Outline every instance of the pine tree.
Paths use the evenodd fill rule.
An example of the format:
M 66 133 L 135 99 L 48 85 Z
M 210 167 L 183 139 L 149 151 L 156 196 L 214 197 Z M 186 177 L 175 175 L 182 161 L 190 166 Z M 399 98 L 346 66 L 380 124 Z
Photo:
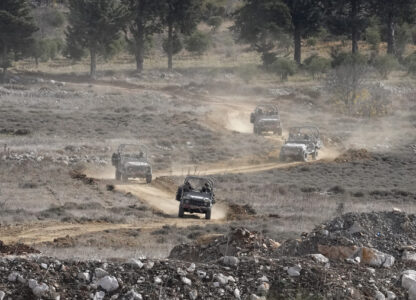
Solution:
M 90 75 L 92 79 L 96 78 L 96 69 L 97 55 L 109 53 L 112 49 L 112 44 L 119 39 L 121 30 L 125 23 L 127 14 L 123 6 L 117 0 L 69 0 L 69 18 L 68 16 L 69 25 L 66 34 L 69 53 L 73 58 L 80 54 L 82 49 L 88 49 L 91 61 L 90 66 Z
M 150 39 L 153 34 L 161 32 L 162 26 L 158 17 L 158 13 L 161 8 L 160 1 L 148 0 L 122 0 L 122 1 L 129 13 L 128 18 L 128 28 L 129 32 L 126 32 L 126 38 L 134 52 L 136 60 L 136 68 L 139 73 L 142 72 L 144 59 L 145 45 Z M 130 33 L 133 38 L 128 38 Z
M 168 69 L 172 71 L 173 63 L 173 45 L 175 36 L 178 36 L 178 33 L 189 34 L 195 29 L 201 17 L 202 4 L 201 0 L 161 0 L 160 16 L 162 23 L 168 31 L 167 45 L 168 63 Z
M 7 68 L 11 66 L 11 57 L 14 52 L 14 57 L 20 57 L 16 55 L 29 46 L 32 42 L 32 34 L 37 31 L 37 27 L 35 25 L 32 17 L 30 14 L 30 9 L 26 1 L 27 0 L 1 0 L 0 3 L 0 66 L 3 70 L 3 80 L 7 70 Z

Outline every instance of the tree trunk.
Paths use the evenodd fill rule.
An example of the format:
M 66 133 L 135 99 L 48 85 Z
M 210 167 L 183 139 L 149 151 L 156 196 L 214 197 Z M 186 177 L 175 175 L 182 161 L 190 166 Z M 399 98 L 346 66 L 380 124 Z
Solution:
M 352 6 L 351 11 L 351 15 L 350 17 L 352 25 L 351 27 L 352 49 L 352 53 L 354 54 L 358 53 L 358 46 L 359 34 L 357 26 L 358 19 L 357 21 L 358 15 L 358 5 L 357 0 L 352 0 L 351 3 Z
M 39 60 L 40 59 L 36 56 L 35 58 L 35 62 L 36 68 L 38 68 Z
M 300 66 L 301 62 L 301 29 L 297 26 L 295 26 L 294 35 L 294 59 Z
M 173 67 L 173 24 L 171 23 L 169 24 L 168 25 L 168 70 L 171 71 L 172 71 Z
M 141 24 L 137 24 L 138 28 L 137 29 L 137 34 L 135 37 L 135 44 L 136 42 L 135 48 L 136 68 L 137 72 L 140 73 L 143 71 L 144 53 L 144 42 L 145 42 L 143 25 Z
M 94 49 L 90 49 L 90 55 L 91 59 L 90 68 L 90 75 L 91 79 L 96 79 L 96 50 Z
M 2 70 L 3 70 L 1 78 L 1 82 L 5 82 L 7 70 L 8 60 L 7 56 L 8 52 L 8 49 L 6 45 L 4 47 L 3 45 L 3 50 L 1 62 L 2 62 Z
M 394 20 L 393 15 L 394 14 L 390 13 L 388 19 L 388 28 L 387 47 L 387 53 L 389 54 L 396 55 L 397 51 L 396 51 L 395 32 L 395 24 Z

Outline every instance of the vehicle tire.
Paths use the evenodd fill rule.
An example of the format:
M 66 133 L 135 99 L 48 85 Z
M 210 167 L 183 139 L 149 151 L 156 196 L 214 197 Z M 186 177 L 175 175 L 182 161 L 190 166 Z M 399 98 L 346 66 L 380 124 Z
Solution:
M 308 154 L 305 152 L 304 152 L 301 157 L 301 159 L 305 162 L 309 161 L 308 160 Z
M 121 180 L 121 174 L 116 168 L 115 175 L 115 179 L 117 180 Z
M 211 209 L 210 209 L 206 211 L 205 215 L 205 219 L 210 220 L 211 218 Z
M 318 151 L 316 149 L 312 154 L 312 160 L 316 160 L 318 155 Z
M 253 113 L 251 113 L 250 118 L 250 123 L 254 123 L 255 117 Z
M 258 135 L 258 131 L 256 127 L 253 127 L 253 133 L 257 135 Z
M 146 183 L 149 184 L 152 182 L 152 175 L 147 175 L 146 178 Z
M 178 217 L 181 218 L 185 217 L 184 216 L 184 210 L 181 204 L 179 207 Z
M 278 128 L 277 132 L 278 136 L 282 136 L 282 128 Z
M 182 187 L 179 187 L 176 194 L 176 200 L 179 201 L 181 200 L 182 191 Z
M 284 162 L 286 161 L 286 159 L 285 155 L 281 154 L 279 156 L 279 161 Z
M 125 174 L 121 174 L 121 179 L 123 182 L 127 182 L 128 180 L 128 176 Z

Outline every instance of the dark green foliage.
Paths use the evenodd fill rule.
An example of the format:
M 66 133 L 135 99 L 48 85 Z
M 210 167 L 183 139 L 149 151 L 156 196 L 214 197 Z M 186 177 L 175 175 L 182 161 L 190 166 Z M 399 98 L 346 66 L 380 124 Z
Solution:
M 30 14 L 30 9 L 25 0 L 1 0 L 0 3 L 0 67 L 3 68 L 3 77 L 7 69 L 7 68 L 11 66 L 11 62 L 13 55 L 15 59 L 21 57 L 21 53 L 25 51 L 28 46 L 33 42 L 31 38 L 33 33 L 37 31 L 37 27 L 35 25 L 32 17 Z
M 323 57 L 321 57 L 317 55 L 313 55 L 304 61 L 305 69 L 311 74 L 314 79 L 320 74 L 326 73 L 330 68 L 331 64 L 330 60 Z
M 182 41 L 180 37 L 177 33 L 174 33 L 172 39 L 172 54 L 174 55 L 179 53 L 183 49 L 183 45 Z M 169 51 L 168 46 L 169 42 L 168 38 L 165 38 L 163 41 L 162 47 L 164 51 L 164 52 L 168 54 Z
M 287 81 L 288 77 L 292 76 L 296 73 L 297 69 L 297 65 L 295 61 L 290 60 L 283 58 L 277 58 L 275 62 L 272 64 L 271 69 L 273 72 L 279 75 L 282 81 Z
M 211 45 L 211 39 L 210 35 L 203 32 L 197 30 L 188 37 L 185 41 L 185 46 L 186 50 L 190 52 L 200 56 L 201 55 L 209 49 Z
M 374 25 L 367 28 L 365 34 L 365 39 L 368 44 L 370 44 L 371 48 L 371 50 L 375 52 L 376 53 L 378 53 L 379 49 L 379 45 L 381 42 L 381 37 L 380 28 L 376 25 Z
M 413 23 L 415 20 L 415 8 L 416 2 L 413 0 L 402 0 L 386 1 L 372 0 L 372 6 L 373 10 L 379 17 L 387 29 L 387 43 L 388 45 L 387 50 L 388 54 L 398 55 L 398 49 L 395 42 L 398 42 L 398 37 L 396 37 L 397 25 L 403 24 L 404 22 Z M 404 53 L 399 53 L 400 56 Z
M 387 55 L 383 56 L 378 56 L 374 59 L 373 64 L 374 68 L 379 72 L 383 79 L 388 79 L 388 76 L 391 72 L 399 67 L 399 63 L 396 57 L 392 55 Z
M 63 26 L 65 21 L 65 17 L 63 13 L 56 9 L 48 9 L 44 16 L 45 18 L 45 19 L 50 26 L 55 27 L 61 27 Z
M 403 25 L 397 26 L 396 30 L 395 39 L 395 55 L 400 58 L 403 56 L 406 50 L 407 45 L 412 42 L 412 30 L 409 24 L 405 23 L 401 24 Z
M 91 67 L 90 76 L 95 79 L 96 73 L 96 63 L 97 55 L 107 55 L 112 52 L 113 43 L 120 39 L 120 31 L 126 19 L 126 13 L 123 6 L 113 0 L 69 0 L 69 14 L 68 18 L 69 24 L 66 35 L 67 35 L 68 52 L 74 60 L 81 53 L 80 49 L 89 49 L 91 60 Z
M 331 65 L 334 69 L 342 65 L 366 65 L 368 61 L 367 57 L 364 55 L 358 53 L 356 54 L 339 51 L 338 47 L 331 49 L 331 56 L 332 60 Z
M 295 61 L 299 64 L 301 63 L 301 39 L 309 36 L 312 34 L 317 32 L 320 27 L 323 16 L 323 5 L 320 0 L 281 0 L 286 4 L 290 11 L 292 26 L 292 30 L 294 38 L 294 57 Z
M 358 42 L 361 38 L 369 24 L 370 19 L 369 16 L 371 12 L 371 7 L 372 3 L 371 0 L 327 0 L 325 3 L 325 9 L 327 13 L 327 25 L 329 30 L 336 35 L 348 35 L 352 41 L 352 53 L 358 53 Z
M 291 29 L 291 16 L 288 8 L 282 1 L 264 0 L 244 0 L 244 4 L 235 14 L 235 24 L 232 28 L 239 42 L 250 44 L 253 50 L 254 50 L 262 54 L 263 64 L 266 68 L 273 62 L 276 55 L 273 51 L 277 45 L 277 38 L 283 31 Z
M 212 16 L 205 22 L 210 26 L 211 26 L 213 31 L 215 32 L 221 25 L 223 22 L 223 18 L 220 16 Z
M 405 65 L 409 74 L 416 75 L 416 51 L 405 58 Z
M 179 33 L 187 35 L 192 33 L 201 19 L 202 0 L 160 0 L 160 19 L 165 28 L 167 28 L 167 41 L 164 46 L 164 50 L 168 55 L 168 69 L 172 71 L 173 65 L 173 60 L 174 50 L 178 49 L 175 45 L 175 35 L 177 38 Z
M 161 5 L 160 1 L 148 0 L 122 0 L 122 2 L 126 7 L 127 11 L 129 12 L 128 19 L 128 31 L 125 32 L 126 39 L 129 47 L 135 56 L 136 60 L 136 68 L 138 72 L 142 72 L 143 68 L 144 57 L 147 49 L 148 50 L 151 43 L 152 35 L 156 33 L 160 33 L 162 30 L 162 25 L 158 16 Z

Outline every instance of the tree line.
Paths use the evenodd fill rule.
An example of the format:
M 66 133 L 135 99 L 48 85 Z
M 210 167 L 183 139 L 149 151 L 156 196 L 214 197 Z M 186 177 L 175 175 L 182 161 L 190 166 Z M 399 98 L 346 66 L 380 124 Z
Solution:
M 142 72 L 147 47 L 155 34 L 165 33 L 166 37 L 162 44 L 167 56 L 169 71 L 173 68 L 173 55 L 180 51 L 179 35 L 188 35 L 191 46 L 197 49 L 199 45 L 207 42 L 196 30 L 198 23 L 204 22 L 214 27 L 218 26 L 225 17 L 234 19 L 234 24 L 231 28 L 236 41 L 250 45 L 251 49 L 260 53 L 265 67 L 283 65 L 279 58 L 283 37 L 290 37 L 292 46 L 294 50 L 293 59 L 298 65 L 302 64 L 302 41 L 319 35 L 323 30 L 336 37 L 342 37 L 351 41 L 351 53 L 355 55 L 359 52 L 358 42 L 364 38 L 369 42 L 375 44 L 382 39 L 386 41 L 388 54 L 399 57 L 403 54 L 398 44 L 398 29 L 405 24 L 413 24 L 415 20 L 416 0 L 398 0 L 390 1 L 368 0 L 240 0 L 238 9 L 232 12 L 228 8 L 230 0 L 75 0 L 57 1 L 33 0 L 29 2 L 25 0 L 1 0 L 0 5 L 0 65 L 5 72 L 13 61 L 29 55 L 37 59 L 45 46 L 65 48 L 65 54 L 72 59 L 80 59 L 88 52 L 91 62 L 90 76 L 95 77 L 96 73 L 97 56 L 107 55 L 113 51 L 116 42 L 123 38 L 135 56 L 137 71 Z M 31 4 L 36 3 L 57 3 L 66 3 L 68 10 L 65 37 L 66 45 L 53 45 L 53 40 L 47 43 L 36 41 L 32 36 L 38 29 L 31 14 Z

